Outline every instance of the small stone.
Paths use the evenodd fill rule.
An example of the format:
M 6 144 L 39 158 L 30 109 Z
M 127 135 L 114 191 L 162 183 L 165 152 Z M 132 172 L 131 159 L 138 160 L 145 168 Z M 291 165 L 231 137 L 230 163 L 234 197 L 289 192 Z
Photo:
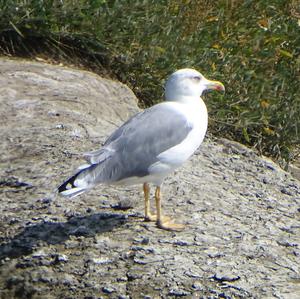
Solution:
M 214 280 L 222 282 L 231 282 L 236 281 L 240 279 L 240 276 L 235 275 L 230 273 L 225 274 L 221 273 L 215 273 L 211 278 Z
M 263 193 L 259 191 L 255 193 L 255 196 L 258 198 L 263 198 Z
M 268 169 L 273 170 L 271 171 L 276 171 L 276 169 L 274 165 L 274 164 L 267 162 L 266 161 L 264 166 Z
M 293 243 L 287 240 L 280 240 L 276 242 L 278 243 L 276 244 L 286 247 L 298 247 L 298 244 L 297 243 Z
M 70 249 L 78 247 L 78 241 L 76 240 L 67 240 L 65 244 L 65 248 L 68 249 Z
M 297 257 L 300 257 L 300 251 L 298 250 L 293 250 L 293 254 Z
M 147 263 L 148 262 L 144 260 L 144 256 L 140 256 L 140 258 L 134 257 L 134 259 L 133 259 L 135 263 L 142 265 L 146 265 Z
M 20 221 L 18 219 L 13 217 L 13 218 L 10 219 L 9 224 L 12 225 L 17 223 Z
M 148 237 L 137 237 L 139 238 L 135 238 L 133 242 L 135 244 L 148 245 L 150 241 L 150 238 Z M 135 246 L 135 250 L 144 250 L 144 247 L 140 246 Z
M 117 204 L 111 205 L 112 208 L 116 210 L 125 210 L 132 209 L 134 205 L 132 200 L 129 198 L 125 198 L 127 199 L 120 199 Z
M 264 177 L 262 180 L 263 183 L 266 184 L 270 184 L 270 180 L 268 178 Z
M 84 287 L 87 288 L 91 288 L 95 286 L 94 284 L 88 281 L 86 282 L 84 282 Z
M 65 217 L 68 219 L 71 224 L 74 224 L 72 223 L 76 224 L 78 220 L 77 221 L 76 217 L 80 217 L 81 216 L 79 212 L 72 210 L 68 209 L 67 208 L 64 212 Z
M 66 255 L 62 254 L 59 254 L 55 256 L 55 262 L 59 262 L 57 263 L 62 262 L 67 262 L 68 261 L 68 257 Z
M 32 254 L 32 258 L 42 258 L 47 256 L 49 254 L 45 253 L 45 251 L 41 249 L 42 250 L 39 250 L 35 252 Z
M 203 285 L 200 283 L 202 282 L 196 281 L 192 284 L 192 288 L 198 291 L 202 291 L 203 289 Z
M 57 129 L 63 129 L 65 127 L 64 124 L 58 124 L 54 127 Z
M 72 275 L 66 274 L 65 274 L 63 279 L 61 281 L 62 284 L 68 286 L 74 286 L 75 282 L 74 277 Z
M 190 295 L 190 293 L 184 290 L 178 289 L 172 289 L 169 291 L 169 295 L 172 296 L 174 296 L 181 297 Z
M 220 252 L 216 251 L 212 251 L 208 253 L 208 256 L 211 258 L 219 258 L 224 256 L 224 254 Z
M 89 207 L 89 208 L 86 209 L 86 212 L 89 213 L 93 212 L 93 209 Z
M 142 239 L 141 244 L 144 245 L 148 245 L 150 240 L 148 237 L 146 237 Z
M 281 190 L 282 193 L 287 195 L 292 196 L 293 195 L 292 192 L 291 192 L 285 187 L 284 186 Z
M 47 204 L 51 203 L 52 199 L 48 197 L 46 198 L 42 198 L 41 201 L 43 204 Z
M 91 258 L 93 259 L 89 260 L 95 264 L 99 265 L 104 264 L 108 264 L 114 262 L 110 259 L 106 258 Z
M 197 273 L 190 270 L 189 270 L 185 272 L 185 275 L 192 278 L 200 278 L 201 276 L 201 275 Z
M 111 294 L 111 293 L 115 292 L 115 289 L 111 287 L 104 287 L 103 286 L 102 291 L 107 294 Z
M 139 279 L 143 276 L 141 274 L 133 273 L 131 272 L 129 272 L 126 274 L 128 281 L 132 281 L 134 280 Z
M 190 244 L 188 242 L 180 240 L 178 240 L 174 242 L 174 245 L 181 246 L 189 246 Z

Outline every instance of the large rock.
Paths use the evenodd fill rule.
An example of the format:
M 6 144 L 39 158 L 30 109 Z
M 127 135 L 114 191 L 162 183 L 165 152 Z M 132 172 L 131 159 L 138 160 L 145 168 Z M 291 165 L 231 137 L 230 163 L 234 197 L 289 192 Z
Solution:
M 52 191 L 83 162 L 80 153 L 98 148 L 105 139 L 115 128 L 138 110 L 133 93 L 124 85 L 104 79 L 87 72 L 32 62 L 0 60 L 1 185 L 0 248 L 1 267 L 0 280 L 0 291 L 3 298 L 159 298 L 163 297 L 212 298 L 300 298 L 299 256 L 300 234 L 299 210 L 300 184 L 270 160 L 260 157 L 242 145 L 226 140 L 207 139 L 200 149 L 186 165 L 166 180 L 164 187 L 164 211 L 187 225 L 185 231 L 176 233 L 157 229 L 154 223 L 144 223 L 143 218 L 143 201 L 141 186 L 120 188 L 101 186 L 73 200 L 52 197 Z

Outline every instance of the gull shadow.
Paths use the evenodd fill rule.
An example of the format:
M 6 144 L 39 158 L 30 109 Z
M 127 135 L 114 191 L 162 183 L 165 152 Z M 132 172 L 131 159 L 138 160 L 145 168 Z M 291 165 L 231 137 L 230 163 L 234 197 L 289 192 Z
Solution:
M 31 254 L 35 248 L 36 248 L 42 245 L 40 243 L 44 242 L 48 244 L 57 244 L 62 243 L 68 239 L 71 235 L 80 236 L 91 237 L 97 234 L 111 231 L 116 227 L 120 226 L 125 223 L 127 217 L 124 215 L 109 213 L 98 213 L 94 215 L 73 217 L 66 222 L 44 222 L 27 227 L 19 234 L 14 237 L 10 242 L 0 245 L 0 260 L 7 258 L 16 258 Z

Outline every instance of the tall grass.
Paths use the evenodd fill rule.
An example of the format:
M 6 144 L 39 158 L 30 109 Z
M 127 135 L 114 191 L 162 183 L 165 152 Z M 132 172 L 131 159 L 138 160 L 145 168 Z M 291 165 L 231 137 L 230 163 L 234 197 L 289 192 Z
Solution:
M 255 147 L 261 152 L 279 159 L 283 164 L 293 159 L 299 149 L 300 139 L 300 4 L 299 0 L 275 0 L 271 1 L 259 0 L 222 0 L 218 1 L 200 0 L 139 0 L 108 1 L 102 0 L 24 1 L 0 1 L 0 52 L 5 55 L 34 57 L 43 55 L 54 60 L 83 65 L 101 73 L 108 73 L 126 83 L 132 88 L 144 106 L 148 106 L 161 100 L 163 79 L 174 70 L 184 67 L 193 67 L 203 72 L 206 76 L 220 80 L 225 84 L 227 91 L 224 97 L 216 94 L 205 97 L 210 111 L 210 130 L 220 136 L 225 136 Z

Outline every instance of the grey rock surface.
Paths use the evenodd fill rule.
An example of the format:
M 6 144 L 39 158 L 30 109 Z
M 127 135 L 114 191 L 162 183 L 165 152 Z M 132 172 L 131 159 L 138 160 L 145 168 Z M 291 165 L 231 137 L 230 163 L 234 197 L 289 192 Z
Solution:
M 180 169 L 167 179 L 163 187 L 164 201 L 164 211 L 186 225 L 184 232 L 169 232 L 156 228 L 155 223 L 143 222 L 143 200 L 141 187 L 119 187 L 99 186 L 90 192 L 72 200 L 52 196 L 52 191 L 82 163 L 81 153 L 98 148 L 108 135 L 119 125 L 138 110 L 133 93 L 124 85 L 101 78 L 88 72 L 32 62 L 1 59 L 0 64 L 0 144 L 1 156 L 0 191 L 0 290 L 1 298 L 248 298 L 300 298 L 300 182 L 266 158 L 257 156 L 253 151 L 237 143 L 223 139 L 217 140 L 207 138 L 199 151 Z

